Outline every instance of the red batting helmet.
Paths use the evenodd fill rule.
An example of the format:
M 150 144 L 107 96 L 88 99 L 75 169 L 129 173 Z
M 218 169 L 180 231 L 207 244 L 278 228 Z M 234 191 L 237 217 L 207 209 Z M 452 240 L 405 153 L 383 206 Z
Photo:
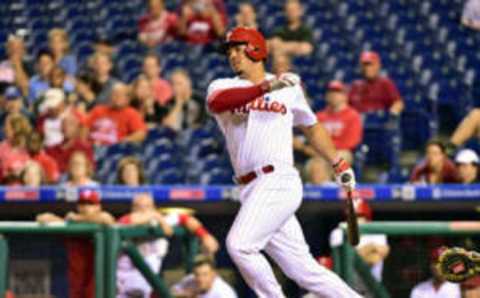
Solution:
M 254 61 L 259 61 L 263 60 L 267 58 L 268 52 L 266 42 L 264 36 L 260 32 L 253 28 L 240 27 L 236 27 L 227 33 L 225 42 L 224 49 L 227 49 L 231 46 L 237 44 L 246 44 L 246 49 L 245 51 L 247 56 Z
M 370 207 L 366 201 L 361 199 L 357 199 L 354 204 L 355 212 L 357 215 L 357 216 L 361 216 L 366 218 L 367 220 L 371 221 L 373 218 L 373 213 Z

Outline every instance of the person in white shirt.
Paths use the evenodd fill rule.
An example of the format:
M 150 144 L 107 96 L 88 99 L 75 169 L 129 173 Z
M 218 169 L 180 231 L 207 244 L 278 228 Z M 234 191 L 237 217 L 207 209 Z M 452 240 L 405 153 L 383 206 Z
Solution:
M 430 258 L 431 260 L 430 269 L 433 277 L 426 281 L 420 283 L 414 287 L 410 294 L 410 298 L 461 298 L 461 292 L 460 285 L 445 281 L 443 277 L 440 274 L 436 266 L 438 262 L 439 257 L 443 251 L 445 247 L 439 247 L 432 250 Z
M 216 271 L 214 262 L 210 257 L 204 256 L 198 256 L 194 263 L 193 273 L 186 276 L 179 282 L 174 285 L 171 289 L 172 294 L 176 297 L 189 298 L 238 298 L 234 290 L 225 280 L 220 277 Z

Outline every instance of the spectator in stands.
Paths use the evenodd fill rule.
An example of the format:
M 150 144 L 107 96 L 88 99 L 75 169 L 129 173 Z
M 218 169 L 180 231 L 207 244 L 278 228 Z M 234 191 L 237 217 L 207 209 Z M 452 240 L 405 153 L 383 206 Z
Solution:
M 43 94 L 50 86 L 50 81 L 51 73 L 55 64 L 53 55 L 50 51 L 46 50 L 42 50 L 37 54 L 36 61 L 36 74 L 31 78 L 29 83 L 28 100 L 28 104 L 30 105 L 40 98 Z
M 178 24 L 178 32 L 181 37 L 189 43 L 196 44 L 208 44 L 220 38 L 225 34 L 226 26 L 228 22 L 225 8 L 223 0 L 184 0 L 180 8 L 180 16 Z
M 350 163 L 353 163 L 353 156 L 355 148 L 361 143 L 363 132 L 362 124 L 360 115 L 356 110 L 349 106 L 348 102 L 347 87 L 340 81 L 335 80 L 328 83 L 326 97 L 327 107 L 323 110 L 317 113 L 318 121 L 322 123 L 336 146 L 338 154 Z M 311 183 L 316 184 L 321 184 L 332 180 L 333 174 L 330 164 L 322 158 L 317 156 L 308 162 L 307 175 Z M 311 152 L 315 152 L 308 146 L 298 146 L 298 142 L 295 149 L 304 151 L 307 155 Z
M 467 0 L 464 5 L 461 21 L 462 24 L 467 27 L 474 30 L 480 30 L 480 1 L 476 0 Z
M 173 93 L 172 88 L 169 82 L 161 77 L 161 68 L 160 59 L 157 55 L 153 54 L 149 54 L 144 57 L 143 63 L 143 73 L 150 82 L 153 90 L 153 94 L 155 98 L 162 106 L 166 104 L 171 98 Z
M 140 113 L 129 105 L 130 100 L 128 87 L 122 83 L 117 83 L 113 86 L 110 105 L 98 105 L 90 112 L 87 118 L 87 126 L 90 130 L 90 137 L 95 145 L 112 145 L 120 142 L 124 143 L 131 142 L 141 142 L 145 139 L 147 131 L 147 127 Z
M 461 296 L 460 285 L 449 282 L 444 279 L 440 273 L 437 267 L 438 261 L 440 256 L 444 249 L 443 247 L 439 247 L 432 250 L 430 254 L 430 269 L 432 276 L 432 278 L 417 285 L 411 290 L 410 298 L 427 298 L 431 297 L 446 298 L 459 298 L 463 296 Z
M 463 184 L 467 184 L 478 183 L 478 173 L 480 160 L 476 152 L 470 149 L 463 149 L 456 154 L 455 161 L 457 167 L 459 182 Z
M 63 29 L 55 28 L 50 30 L 48 34 L 49 44 L 49 48 L 53 55 L 55 64 L 59 66 L 70 76 L 75 76 L 77 69 L 77 62 L 75 56 L 69 53 L 70 47 L 67 32 Z
M 95 298 L 94 252 L 93 243 L 90 239 L 83 237 L 68 237 L 65 242 L 67 251 L 68 267 L 68 286 L 69 298 Z M 97 192 L 90 190 L 83 190 L 79 195 L 76 212 L 69 212 L 64 218 L 51 213 L 44 213 L 40 214 L 36 217 L 36 221 L 42 224 L 48 224 L 69 222 L 86 223 L 92 223 L 104 225 L 111 225 L 115 223 L 114 217 L 109 213 L 102 210 L 100 197 Z
M 182 69 L 176 69 L 171 75 L 170 79 L 173 89 L 173 103 L 168 113 L 162 123 L 166 126 L 176 131 L 182 131 L 186 129 L 198 127 L 204 123 L 206 118 L 205 110 L 202 103 L 202 97 L 193 91 L 192 84 L 190 77 L 186 71 Z
M 62 89 L 52 88 L 46 91 L 43 97 L 43 99 L 39 106 L 40 117 L 38 117 L 36 125 L 37 129 L 44 137 L 44 145 L 47 147 L 55 146 L 63 142 L 63 134 L 61 128 L 62 121 L 66 114 L 65 109 L 65 95 Z
M 193 273 L 186 276 L 179 282 L 172 286 L 171 291 L 175 297 L 209 297 L 236 298 L 237 296 L 234 290 L 224 279 L 220 277 L 216 270 L 214 261 L 209 256 L 198 256 L 194 262 Z
M 136 187 L 142 185 L 146 183 L 146 179 L 143 166 L 140 160 L 133 156 L 125 156 L 118 162 L 117 179 L 117 183 L 121 185 L 131 186 L 132 187 Z
M 140 18 L 138 25 L 139 37 L 139 41 L 149 47 L 153 47 L 157 45 L 171 40 L 175 37 L 177 22 L 177 18 L 176 14 L 169 12 L 165 7 L 163 0 L 148 0 L 148 13 Z
M 8 85 L 13 84 L 17 85 L 24 96 L 28 95 L 29 83 L 29 78 L 33 75 L 34 63 L 28 56 L 25 49 L 24 37 L 21 30 L 18 31 L 14 34 L 10 34 L 7 39 L 5 46 L 8 58 L 0 63 L 0 86 L 2 86 L 0 90 L 3 93 L 3 85 Z
M 74 152 L 79 151 L 84 153 L 94 168 L 94 154 L 92 144 L 86 139 L 84 130 L 86 129 L 81 124 L 79 118 L 71 114 L 67 114 L 62 120 L 61 128 L 63 136 L 63 142 L 55 146 L 46 148 L 46 152 L 55 159 L 62 174 L 66 173 L 68 169 L 68 163 Z
M 110 56 L 103 53 L 97 52 L 92 56 L 93 72 L 85 69 L 84 73 L 79 74 L 76 81 L 76 90 L 82 100 L 87 104 L 88 108 L 91 108 L 98 104 L 106 104 L 111 96 L 113 86 L 119 81 L 111 75 L 113 65 Z
M 444 146 L 440 141 L 432 140 L 427 143 L 425 151 L 426 154 L 425 159 L 420 162 L 413 170 L 410 178 L 410 182 L 415 183 L 433 184 L 452 183 L 456 183 L 458 180 L 458 175 L 454 164 L 446 155 Z
M 80 151 L 75 151 L 71 156 L 68 163 L 68 169 L 66 186 L 74 187 L 91 186 L 96 186 L 99 184 L 92 179 L 93 173 L 93 166 L 88 157 L 84 152 Z
M 51 88 L 63 89 L 63 90 L 65 94 L 65 98 L 67 103 L 75 103 L 77 96 L 74 92 L 75 90 L 75 85 L 73 81 L 71 79 L 67 78 L 67 76 L 65 72 L 61 67 L 57 66 L 55 66 L 52 71 L 51 73 L 50 82 Z
M 39 187 L 45 184 L 46 184 L 46 182 L 44 172 L 41 165 L 37 162 L 33 161 L 29 161 L 24 168 L 21 173 L 20 178 L 20 182 L 22 186 L 33 187 Z
M 243 2 L 238 5 L 238 11 L 235 17 L 236 23 L 236 27 L 242 27 L 253 28 L 258 30 L 259 28 L 259 24 L 258 26 L 256 12 L 254 7 L 252 3 L 247 2 Z
M 386 111 L 390 112 L 391 115 L 398 115 L 404 110 L 404 104 L 397 88 L 394 83 L 390 78 L 381 75 L 381 59 L 377 52 L 365 51 L 360 55 L 360 62 L 363 79 L 353 82 L 349 95 L 350 104 L 361 113 L 369 112 Z
M 290 57 L 287 55 L 277 55 L 273 57 L 272 71 L 277 76 L 283 73 L 289 72 L 292 70 L 292 66 Z
M 287 24 L 282 27 L 276 28 L 269 42 L 269 49 L 274 57 L 278 55 L 299 56 L 306 56 L 311 54 L 314 48 L 313 43 L 313 37 L 312 30 L 303 23 L 302 19 L 304 10 L 299 0 L 286 0 L 284 8 Z
M 12 114 L 7 116 L 4 123 L 4 130 L 5 140 L 0 143 L 0 180 L 5 184 L 9 184 L 18 182 L 19 176 L 25 166 L 30 159 L 27 149 L 28 138 L 31 133 L 32 129 L 28 119 L 21 115 L 17 114 Z
M 53 184 L 59 181 L 60 176 L 60 172 L 57 163 L 53 157 L 52 157 L 43 150 L 43 138 L 38 132 L 34 132 L 29 136 L 29 140 L 27 146 L 28 151 L 32 160 L 38 163 L 41 167 L 45 177 L 44 181 L 49 184 Z
M 120 218 L 118 222 L 122 224 L 135 225 L 152 224 L 152 222 L 160 225 L 167 236 L 172 234 L 174 226 L 183 225 L 186 229 L 200 238 L 203 247 L 209 254 L 213 255 L 218 249 L 218 243 L 214 237 L 209 234 L 198 220 L 177 208 L 171 213 L 163 214 L 156 209 L 154 200 L 150 194 L 138 194 L 133 198 L 131 212 Z M 117 275 L 119 283 L 119 295 L 121 296 L 131 292 L 139 292 L 143 293 L 143 297 L 150 297 L 151 287 L 144 279 L 126 256 L 120 256 Z M 139 245 L 140 251 L 142 251 L 147 262 L 156 274 L 160 271 L 164 258 L 167 252 L 168 244 L 164 238 L 159 240 L 144 242 Z
M 32 115 L 24 106 L 24 100 L 19 89 L 14 86 L 9 86 L 5 91 L 3 98 L 4 98 L 3 109 L 0 113 L 0 123 L 4 123 L 4 119 L 9 115 L 14 114 L 20 114 L 29 119 L 32 119 Z
M 161 105 L 158 100 L 155 99 L 151 82 L 144 75 L 140 75 L 135 81 L 132 86 L 133 97 L 131 101 L 131 106 L 140 112 L 144 120 L 149 128 L 153 128 L 161 124 L 168 111 L 167 105 L 169 107 L 170 102 L 164 106 Z

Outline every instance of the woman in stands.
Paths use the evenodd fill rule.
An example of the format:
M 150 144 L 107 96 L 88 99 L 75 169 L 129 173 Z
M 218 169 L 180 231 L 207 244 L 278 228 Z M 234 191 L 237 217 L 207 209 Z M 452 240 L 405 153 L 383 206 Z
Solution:
M 168 112 L 167 108 L 161 106 L 154 96 L 152 87 L 150 81 L 144 75 L 140 75 L 135 81 L 132 86 L 132 92 L 133 94 L 131 102 L 131 106 L 136 109 L 141 113 L 144 118 L 144 120 L 147 124 L 148 128 L 153 128 L 158 125 L 162 123 L 162 119 L 165 117 Z
M 73 55 L 69 53 L 69 47 L 70 47 L 68 38 L 67 33 L 64 29 L 55 28 L 50 30 L 48 34 L 49 42 L 49 47 L 53 54 L 54 58 L 55 64 L 59 66 L 70 76 L 75 76 L 77 69 L 77 63 L 76 59 Z
M 454 163 L 449 159 L 445 152 L 445 148 L 442 142 L 434 140 L 432 140 L 427 143 L 425 151 L 425 157 L 423 161 L 415 167 L 410 178 L 410 182 L 415 183 L 431 184 L 454 183 L 458 182 L 458 177 L 457 170 Z
M 69 161 L 68 168 L 68 179 L 65 185 L 74 187 L 89 186 L 97 186 L 99 182 L 97 182 L 92 179 L 93 173 L 93 167 L 91 163 L 86 154 L 82 151 L 77 151 L 73 153 Z
M 41 166 L 38 162 L 33 161 L 29 161 L 23 170 L 20 177 L 21 183 L 22 186 L 33 187 L 40 187 L 40 186 L 45 184 L 45 177 L 44 172 Z
M 0 143 L 0 179 L 3 184 L 11 184 L 18 183 L 20 175 L 30 158 L 26 148 L 27 141 L 32 129 L 28 119 L 19 114 L 11 114 L 5 119 L 4 128 L 5 140 Z
M 131 156 L 126 156 L 119 161 L 117 175 L 117 184 L 129 186 L 134 187 L 142 185 L 146 183 L 145 175 L 143 166 L 140 160 L 135 157 Z

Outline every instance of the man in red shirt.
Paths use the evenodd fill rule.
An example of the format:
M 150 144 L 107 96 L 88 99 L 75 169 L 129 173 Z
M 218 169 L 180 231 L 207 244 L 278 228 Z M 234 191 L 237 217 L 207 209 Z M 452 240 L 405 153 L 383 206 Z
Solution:
M 139 41 L 149 47 L 153 47 L 161 43 L 172 40 L 176 32 L 177 17 L 176 14 L 170 12 L 165 9 L 164 2 L 163 0 L 148 0 L 148 13 L 140 18 L 138 25 L 139 35 Z
M 326 98 L 327 106 L 324 110 L 317 112 L 317 118 L 324 126 L 336 147 L 338 153 L 351 164 L 353 160 L 353 150 L 361 143 L 363 134 L 363 128 L 360 114 L 354 109 L 348 105 L 347 87 L 342 82 L 334 80 L 327 85 L 327 91 Z M 321 184 L 331 180 L 333 174 L 328 163 L 320 157 L 315 156 L 307 163 L 306 170 L 312 184 Z
M 363 79 L 355 81 L 352 85 L 349 95 L 349 101 L 352 107 L 353 107 L 362 113 L 368 112 L 387 111 L 394 115 L 399 115 L 404 108 L 404 104 L 397 88 L 391 79 L 380 74 L 381 68 L 381 61 L 378 53 L 370 51 L 366 51 L 361 54 L 360 59 L 361 68 Z
M 224 4 L 222 0 L 185 0 L 180 7 L 181 13 L 178 28 L 179 33 L 187 42 L 195 44 L 207 44 L 221 37 L 225 34 L 226 26 L 228 22 L 226 16 Z
M 55 146 L 46 148 L 46 152 L 55 159 L 62 174 L 68 170 L 68 164 L 73 153 L 77 151 L 83 152 L 88 158 L 91 164 L 95 165 L 93 149 L 92 144 L 83 137 L 81 136 L 83 127 L 81 127 L 78 117 L 71 115 L 67 115 L 62 122 L 61 130 L 64 137 L 63 142 Z
M 122 142 L 141 142 L 146 138 L 147 127 L 140 113 L 129 105 L 129 100 L 128 87 L 122 83 L 116 83 L 113 87 L 109 105 L 100 105 L 95 107 L 89 114 L 87 118 L 87 126 L 90 130 L 90 137 L 95 144 L 104 145 L 110 145 Z
M 95 284 L 94 261 L 94 244 L 89 238 L 83 237 L 69 237 L 65 239 L 65 244 L 67 253 L 69 292 L 69 298 L 95 298 Z M 90 190 L 84 190 L 80 192 L 77 204 L 77 212 L 68 212 L 64 218 L 52 213 L 44 213 L 40 214 L 36 217 L 36 221 L 42 224 L 49 224 L 69 222 L 72 223 L 92 223 L 104 225 L 111 225 L 115 223 L 114 217 L 109 213 L 103 210 L 100 197 L 97 192 Z

